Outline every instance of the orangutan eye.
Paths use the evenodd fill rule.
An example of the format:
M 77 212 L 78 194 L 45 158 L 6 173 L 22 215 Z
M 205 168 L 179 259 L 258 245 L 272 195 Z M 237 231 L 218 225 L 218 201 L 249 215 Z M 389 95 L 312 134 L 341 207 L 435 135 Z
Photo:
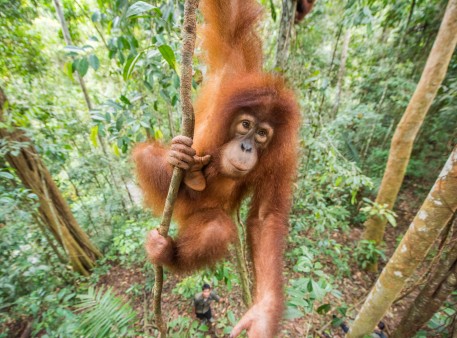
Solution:
M 250 122 L 246 120 L 244 120 L 243 122 L 242 120 L 242 125 L 245 129 L 249 129 L 250 126 Z
M 257 134 L 262 137 L 266 137 L 267 135 L 267 134 L 266 130 L 262 130 L 264 129 L 260 130 L 259 130 Z

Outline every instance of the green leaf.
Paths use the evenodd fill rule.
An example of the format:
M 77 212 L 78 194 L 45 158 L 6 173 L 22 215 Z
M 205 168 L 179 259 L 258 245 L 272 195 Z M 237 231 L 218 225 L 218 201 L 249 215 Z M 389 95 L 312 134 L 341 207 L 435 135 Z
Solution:
M 223 332 L 225 335 L 229 335 L 231 332 L 233 328 L 232 326 L 228 326 L 224 328 Z
M 127 11 L 126 14 L 126 16 L 127 18 L 138 15 L 147 11 L 149 11 L 153 9 L 155 7 L 143 1 L 138 1 L 130 6 Z
M 321 288 L 321 287 L 318 283 L 313 280 L 311 280 L 312 290 L 314 294 L 316 299 L 318 300 L 323 299 L 323 298 L 325 295 L 325 290 Z
M 118 147 L 116 143 L 115 142 L 112 146 L 113 151 L 116 156 L 119 157 L 120 157 L 120 152 Z
M 336 180 L 335 182 L 335 186 L 337 187 L 342 183 L 343 179 L 340 175 Z
M 163 138 L 163 134 L 160 129 L 156 129 L 154 133 L 154 137 L 157 141 L 158 140 Z
M 276 22 L 277 14 L 276 15 L 276 11 L 273 1 L 274 0 L 270 0 L 270 8 L 273 21 Z
M 320 306 L 317 309 L 317 313 L 323 315 L 324 315 L 328 312 L 330 311 L 331 307 L 331 305 L 329 304 L 324 304 Z
M 357 191 L 358 190 L 354 190 L 352 191 L 351 192 L 351 204 L 355 204 L 356 203 Z
M 200 324 L 199 330 L 203 332 L 207 332 L 209 329 L 207 325 L 202 324 L 201 326 Z
M 132 104 L 128 98 L 126 96 L 122 95 L 120 96 L 120 100 L 124 103 L 128 105 L 131 105 Z M 120 129 L 119 127 L 118 129 Z
M 73 66 L 72 62 L 68 62 L 64 64 L 64 71 L 65 75 L 73 81 L 74 81 L 73 72 Z
M 165 59 L 172 69 L 174 69 L 178 74 L 176 59 L 174 52 L 170 46 L 166 45 L 162 45 L 158 47 L 159 51 L 163 57 Z
M 137 62 L 144 52 L 140 52 L 133 58 L 129 58 L 125 64 L 123 71 L 123 75 L 124 81 L 127 81 L 130 77 Z
M 77 71 L 80 60 L 81 59 L 75 59 L 74 61 L 73 59 L 72 66 L 72 72 L 73 72 Z
M 236 323 L 236 321 L 233 311 L 229 310 L 227 313 L 228 318 L 231 324 L 235 325 Z
M 96 146 L 97 148 L 97 143 L 98 129 L 98 125 L 95 125 L 95 126 L 91 128 L 90 137 L 90 139 L 95 148 Z
M 95 70 L 98 70 L 100 66 L 100 62 L 98 58 L 95 54 L 90 54 L 88 58 L 89 63 L 91 67 Z
M 89 66 L 88 58 L 84 57 L 82 59 L 81 58 L 77 64 L 77 70 L 81 77 L 84 77 L 87 73 Z
M 292 307 L 288 306 L 284 314 L 283 318 L 287 320 L 291 320 L 299 318 L 303 318 L 305 315 L 302 311 L 294 307 Z
M 101 18 L 100 11 L 96 10 L 98 11 L 94 11 L 91 17 L 91 20 L 94 22 L 99 22 Z
M 0 172 L 0 177 L 2 177 L 8 179 L 14 179 L 14 176 L 11 174 L 7 172 Z
M 386 213 L 385 216 L 388 222 L 394 227 L 397 225 L 395 217 L 391 214 L 390 213 Z

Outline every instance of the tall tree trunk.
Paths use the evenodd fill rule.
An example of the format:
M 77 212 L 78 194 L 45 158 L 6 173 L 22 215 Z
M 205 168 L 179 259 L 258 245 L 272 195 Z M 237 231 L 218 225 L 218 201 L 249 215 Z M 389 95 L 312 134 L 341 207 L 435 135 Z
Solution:
M 40 158 L 31 141 L 22 131 L 17 129 L 9 130 L 4 128 L 0 130 L 0 137 L 5 140 L 7 144 L 22 144 L 18 154 L 8 153 L 4 156 L 11 167 L 15 169 L 16 173 L 26 188 L 30 189 L 39 198 L 39 215 L 43 222 L 49 229 L 59 244 L 64 249 L 68 256 L 71 264 L 74 270 L 84 275 L 89 275 L 90 270 L 94 267 L 96 259 L 101 258 L 101 253 L 91 242 L 88 236 L 80 227 L 63 197 L 54 182 L 49 172 Z M 0 87 L 0 122 L 3 118 L 3 109 L 6 98 Z
M 289 55 L 292 30 L 294 23 L 296 12 L 297 4 L 297 0 L 282 0 L 282 11 L 279 31 L 275 65 L 276 68 L 285 69 Z
M 413 337 L 418 330 L 425 325 L 440 308 L 452 292 L 457 289 L 457 219 L 454 214 L 454 220 L 451 226 L 444 245 L 440 250 L 441 254 L 429 277 L 423 283 L 424 287 L 406 310 L 400 322 L 391 336 L 391 338 L 406 338 Z
M 449 63 L 457 42 L 457 0 L 450 0 L 433 47 L 429 56 L 419 83 L 411 100 L 402 118 L 397 127 L 392 140 L 387 165 L 376 200 L 378 204 L 385 205 L 392 210 L 402 183 L 412 150 L 414 141 L 426 114 L 445 76 Z M 374 215 L 365 222 L 366 227 L 363 238 L 369 240 L 373 240 L 378 244 L 382 241 L 387 220 Z
M 371 333 L 374 328 L 384 315 L 404 286 L 406 281 L 414 272 L 417 267 L 423 260 L 442 230 L 448 223 L 457 210 L 457 145 L 453 150 L 432 189 L 414 219 L 405 235 L 375 284 L 353 324 L 348 334 L 348 338 L 358 338 Z
M 340 101 L 344 79 L 348 52 L 350 39 L 351 37 L 351 33 L 350 29 L 347 29 L 344 39 L 341 57 L 337 83 L 337 91 L 334 105 L 332 111 L 332 118 L 336 118 L 338 112 Z

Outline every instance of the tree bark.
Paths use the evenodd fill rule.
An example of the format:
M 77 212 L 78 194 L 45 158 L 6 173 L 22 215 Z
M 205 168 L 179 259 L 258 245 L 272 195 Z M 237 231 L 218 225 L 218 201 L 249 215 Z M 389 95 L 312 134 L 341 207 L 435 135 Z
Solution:
M 347 29 L 344 39 L 341 57 L 337 83 L 337 91 L 334 105 L 332 111 L 332 118 L 336 118 L 338 112 L 343 84 L 344 86 L 344 80 L 346 65 L 349 46 L 350 39 L 351 37 L 351 33 L 350 29 Z
M 180 86 L 180 92 L 182 119 L 181 131 L 183 136 L 193 137 L 194 129 L 194 112 L 191 95 L 192 83 L 192 60 L 195 47 L 196 33 L 196 11 L 200 0 L 186 0 L 184 10 L 184 20 L 181 33 L 183 42 L 182 49 L 181 79 Z M 175 202 L 177 197 L 180 184 L 184 176 L 184 170 L 175 166 L 172 176 L 168 193 L 166 198 L 161 222 L 159 226 L 159 232 L 163 237 L 167 237 Z M 161 297 L 163 285 L 163 266 L 154 265 L 155 278 L 153 303 L 154 313 L 156 324 L 159 329 L 161 338 L 166 337 L 167 331 L 166 323 L 163 321 L 161 309 Z
M 74 270 L 84 275 L 89 275 L 90 271 L 95 266 L 95 260 L 101 257 L 101 253 L 91 242 L 88 236 L 80 227 L 73 215 L 65 200 L 58 189 L 49 172 L 40 158 L 30 139 L 25 135 L 23 131 L 17 129 L 9 130 L 5 128 L 0 130 L 0 137 L 5 140 L 7 144 L 21 144 L 18 154 L 7 153 L 5 157 L 11 167 L 15 169 L 16 173 L 26 188 L 30 189 L 38 198 L 40 204 L 38 209 L 39 215 L 43 222 L 49 229 L 59 244 L 64 249 L 68 256 L 71 264 Z M 6 98 L 0 87 L 0 120 L 3 120 L 3 109 Z
M 284 70 L 286 66 L 289 55 L 292 30 L 294 23 L 296 12 L 297 4 L 297 0 L 282 0 L 282 11 L 279 31 L 275 65 L 275 67 Z
M 385 205 L 391 210 L 397 198 L 411 154 L 414 141 L 426 115 L 446 74 L 448 66 L 457 42 L 457 0 L 450 0 L 433 47 L 429 56 L 419 83 L 400 122 L 397 127 L 392 140 L 387 165 L 375 203 Z M 365 224 L 364 239 L 373 240 L 378 244 L 382 241 L 387 219 L 375 216 L 368 219 Z
M 237 228 L 237 232 L 238 236 L 235 242 L 235 249 L 237 265 L 238 274 L 239 274 L 242 292 L 242 296 L 244 304 L 248 309 L 252 304 L 252 297 L 250 285 L 249 280 L 249 274 L 246 261 L 246 252 L 244 244 L 245 243 L 243 233 L 244 226 L 242 224 L 238 213 L 237 221 L 236 222 Z
M 448 223 L 457 210 L 457 147 L 456 145 L 433 187 L 410 226 L 408 230 L 371 291 L 353 324 L 348 334 L 348 338 L 358 338 L 371 333 L 377 324 L 382 318 L 404 286 L 406 281 L 414 272 L 417 267 L 423 260 L 442 230 Z
M 441 250 L 441 254 L 436 266 L 429 277 L 423 283 L 424 287 L 406 310 L 401 320 L 392 334 L 390 338 L 406 338 L 413 337 L 418 330 L 425 325 L 440 308 L 452 292 L 457 289 L 457 219 L 454 214 L 454 220 L 444 246 Z

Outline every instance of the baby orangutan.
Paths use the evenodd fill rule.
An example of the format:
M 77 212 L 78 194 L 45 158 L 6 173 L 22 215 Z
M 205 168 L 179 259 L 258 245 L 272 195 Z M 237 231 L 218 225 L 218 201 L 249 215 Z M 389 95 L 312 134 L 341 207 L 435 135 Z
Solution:
M 208 66 L 206 77 L 195 105 L 196 116 L 194 140 L 183 136 L 174 137 L 170 149 L 156 142 L 144 143 L 136 146 L 134 153 L 139 182 L 144 192 L 146 202 L 158 216 L 163 209 L 174 165 L 186 171 L 174 209 L 174 218 L 179 226 L 176 239 L 162 237 L 156 230 L 149 232 L 146 245 L 148 254 L 153 263 L 163 265 L 176 272 L 187 272 L 210 265 L 226 256 L 229 244 L 236 239 L 236 227 L 231 218 L 244 198 L 251 196 L 250 209 L 247 221 L 247 237 L 255 275 L 254 303 L 233 330 L 231 336 L 236 337 L 246 328 L 250 337 L 272 337 L 277 333 L 284 306 L 283 283 L 282 277 L 284 242 L 287 232 L 288 215 L 291 203 L 291 189 L 296 169 L 297 130 L 299 125 L 299 111 L 294 95 L 286 88 L 282 79 L 262 71 L 262 48 L 254 27 L 262 10 L 255 0 L 201 0 L 201 8 L 205 21 L 201 33 L 203 46 L 206 51 L 205 60 Z

